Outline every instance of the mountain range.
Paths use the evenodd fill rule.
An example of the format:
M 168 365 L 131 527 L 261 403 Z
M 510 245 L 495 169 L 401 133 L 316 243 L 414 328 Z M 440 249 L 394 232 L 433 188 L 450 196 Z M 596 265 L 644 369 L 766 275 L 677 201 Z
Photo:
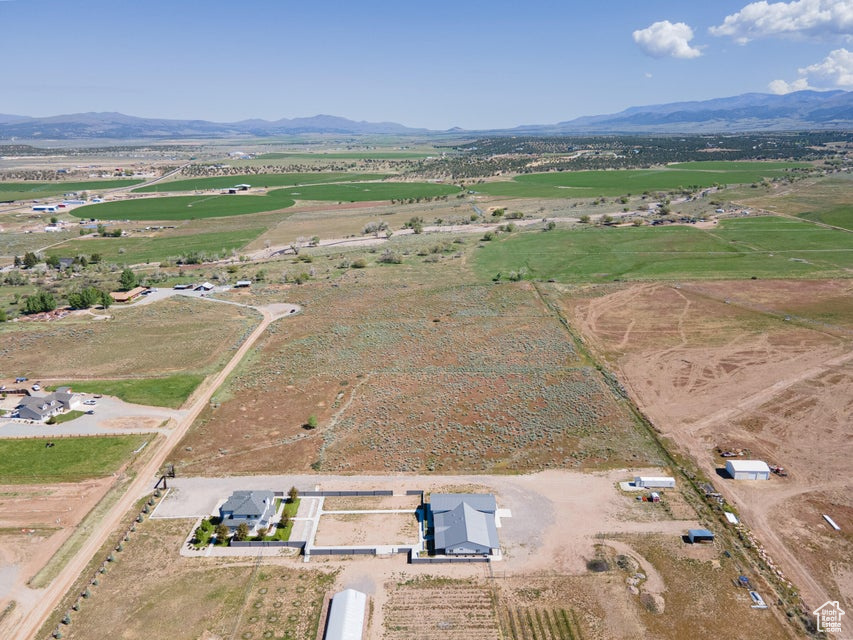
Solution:
M 554 124 L 520 126 L 512 129 L 468 131 L 457 128 L 445 131 L 412 128 L 389 122 L 374 123 L 327 115 L 271 121 L 253 119 L 230 123 L 219 123 L 200 120 L 180 120 L 141 118 L 113 112 L 93 112 L 37 118 L 17 115 L 0 115 L 0 140 L 145 139 L 245 137 L 263 137 L 314 134 L 341 135 L 413 135 L 426 136 L 472 134 L 553 135 L 639 133 L 700 133 L 834 129 L 853 130 L 853 92 L 837 91 L 802 91 L 781 95 L 750 93 L 733 97 L 691 102 L 680 102 L 630 108 L 615 114 L 586 116 Z

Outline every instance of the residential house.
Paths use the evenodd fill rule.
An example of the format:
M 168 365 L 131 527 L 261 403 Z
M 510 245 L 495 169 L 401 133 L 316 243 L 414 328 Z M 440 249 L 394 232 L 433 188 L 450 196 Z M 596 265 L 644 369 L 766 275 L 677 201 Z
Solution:
M 237 529 L 243 523 L 247 524 L 252 534 L 260 527 L 269 527 L 271 519 L 275 514 L 275 497 L 273 492 L 268 490 L 259 491 L 235 491 L 226 502 L 219 507 L 220 520 L 233 531 Z

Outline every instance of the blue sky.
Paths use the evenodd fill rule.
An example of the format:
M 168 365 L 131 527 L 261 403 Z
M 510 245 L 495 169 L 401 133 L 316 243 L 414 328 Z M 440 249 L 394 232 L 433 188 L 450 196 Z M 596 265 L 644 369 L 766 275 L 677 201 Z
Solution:
M 579 116 L 615 112 L 629 106 L 730 96 L 748 92 L 784 92 L 806 88 L 853 88 L 853 0 L 796 0 L 789 2 L 709 2 L 613 0 L 593 2 L 432 0 L 428 2 L 245 0 L 241 2 L 163 0 L 0 0 L 0 113 L 39 116 L 88 111 L 117 111 L 136 116 L 231 121 L 249 118 L 271 119 L 329 114 L 360 120 L 387 121 L 439 129 L 455 126 L 474 129 L 557 122 Z

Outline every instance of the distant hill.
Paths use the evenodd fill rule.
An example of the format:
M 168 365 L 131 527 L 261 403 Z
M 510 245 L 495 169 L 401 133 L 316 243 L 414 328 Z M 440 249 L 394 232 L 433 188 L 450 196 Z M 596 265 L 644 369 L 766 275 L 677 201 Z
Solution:
M 749 93 L 733 97 L 691 102 L 681 102 L 630 108 L 615 114 L 582 117 L 552 125 L 537 125 L 516 127 L 513 131 L 529 134 L 622 133 L 696 133 L 825 129 L 853 129 L 853 92 L 837 91 L 801 91 L 783 95 Z
M 0 114 L 0 140 L 15 138 L 33 140 L 183 138 L 250 137 L 262 137 L 278 135 L 315 134 L 362 135 L 410 135 L 427 133 L 427 129 L 416 129 L 393 123 L 382 123 L 358 122 L 335 116 L 322 115 L 306 118 L 282 119 L 273 122 L 255 119 L 232 123 L 218 123 L 201 120 L 179 120 L 140 118 L 113 112 L 89 112 L 85 113 L 36 118 Z
M 468 131 L 456 128 L 446 131 L 433 131 L 387 122 L 374 123 L 327 115 L 271 121 L 252 119 L 231 123 L 218 123 L 201 120 L 179 120 L 142 118 L 111 112 L 94 112 L 37 118 L 0 114 L 0 140 L 139 139 L 250 137 L 315 134 L 348 135 L 426 135 L 443 136 L 476 133 L 537 135 L 643 133 L 698 133 L 832 129 L 853 129 L 853 92 L 837 91 L 802 91 L 783 95 L 751 93 L 733 97 L 691 102 L 681 102 L 629 108 L 617 114 L 588 116 L 548 125 L 525 125 L 506 130 Z

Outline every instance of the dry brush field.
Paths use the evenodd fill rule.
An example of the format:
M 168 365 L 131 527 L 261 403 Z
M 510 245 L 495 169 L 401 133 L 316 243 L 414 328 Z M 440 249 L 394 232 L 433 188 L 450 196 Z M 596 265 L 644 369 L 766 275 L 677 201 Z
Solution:
M 83 378 L 142 377 L 189 371 L 205 371 L 215 368 L 230 350 L 237 348 L 259 319 L 255 312 L 232 305 L 214 304 L 182 297 L 176 297 L 149 305 L 110 310 L 111 320 L 95 320 L 89 315 L 75 316 L 47 323 L 6 323 L 0 331 L 2 371 L 9 375 L 66 379 Z
M 598 372 L 575 349 L 570 336 L 528 283 L 491 285 L 443 282 L 446 272 L 437 271 L 435 279 L 396 281 L 385 277 L 386 270 L 376 268 L 345 284 L 313 284 L 307 287 L 282 288 L 279 298 L 304 305 L 304 313 L 275 325 L 248 363 L 230 379 L 220 407 L 206 414 L 186 438 L 179 453 L 185 473 L 202 474 L 253 472 L 279 468 L 335 472 L 466 471 L 487 472 L 518 471 L 560 467 L 587 468 L 659 463 L 654 448 Z M 303 429 L 310 415 L 317 415 L 317 429 Z

